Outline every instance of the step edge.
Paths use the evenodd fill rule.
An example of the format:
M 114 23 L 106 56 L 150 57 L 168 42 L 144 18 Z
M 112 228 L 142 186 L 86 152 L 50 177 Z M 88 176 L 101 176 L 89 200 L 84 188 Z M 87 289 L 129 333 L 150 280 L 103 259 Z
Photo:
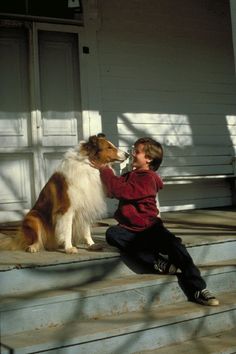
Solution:
M 108 327 L 110 322 L 114 321 L 114 316 L 106 316 L 99 321 L 97 320 L 79 320 L 76 322 L 82 324 L 88 323 L 91 329 L 92 321 L 96 327 L 105 322 L 107 322 L 107 326 L 108 328 L 102 331 L 98 329 L 97 331 L 89 334 L 75 335 L 71 338 L 67 338 L 67 346 L 76 344 L 78 345 L 87 342 L 92 342 L 96 340 L 100 340 L 116 336 L 135 333 L 141 330 L 146 330 L 189 321 L 199 318 L 207 317 L 232 311 L 236 311 L 236 292 L 232 292 L 231 295 L 235 301 L 232 301 L 228 304 L 224 304 L 214 307 L 209 307 L 187 302 L 182 302 L 172 307 L 174 309 L 184 307 L 184 313 L 180 315 L 179 314 L 169 315 L 168 318 L 160 319 L 153 319 L 150 324 L 150 317 L 144 329 L 143 324 L 145 318 L 138 319 L 139 323 L 128 325 L 124 315 L 117 315 L 116 319 L 118 323 L 123 318 L 126 323 L 123 327 L 114 328 Z M 2 343 L 8 345 L 8 340 L 17 337 L 26 336 L 29 338 L 29 333 L 42 333 L 43 331 L 52 332 L 52 329 L 44 328 L 45 329 L 22 332 L 8 336 L 2 336 Z M 58 340 L 45 341 L 34 345 L 36 346 L 45 345 L 45 350 L 54 348 Z M 73 323 L 67 323 L 63 325 L 55 327 L 53 331 L 61 331 L 67 326 Z M 129 316 L 140 315 L 142 316 L 143 312 L 144 311 L 130 312 Z M 158 313 L 162 312 L 166 314 L 165 305 L 162 309 L 158 308 L 157 311 Z M 221 293 L 221 296 L 228 294 L 229 293 Z M 171 305 L 167 307 L 171 311 Z M 19 345 L 18 347 L 14 347 L 14 349 L 20 348 Z M 110 335 L 106 335 L 108 331 Z M 188 311 L 190 306 L 190 312 Z M 196 305 L 196 307 L 192 306 Z
M 186 349 L 187 349 L 189 353 L 189 348 L 184 349 L 186 347 L 197 342 L 200 342 L 200 345 L 204 344 L 205 346 L 210 343 L 204 343 L 210 340 L 213 340 L 219 336 L 223 337 L 223 339 L 225 335 L 231 335 L 235 342 L 235 328 L 233 328 L 228 330 L 214 333 L 214 334 L 206 336 L 202 336 L 188 340 L 183 342 L 173 343 L 173 344 L 157 348 L 155 348 L 147 350 L 137 351 L 132 354 L 155 354 L 157 349 L 158 349 L 158 354 L 166 354 L 172 352 L 173 354 L 175 353 L 179 353 L 181 352 L 177 349 L 181 349 L 182 354 L 183 353 L 187 353 Z M 232 354 L 236 352 L 236 344 L 228 343 L 224 342 L 223 344 L 225 349 L 229 349 Z M 211 350 L 211 354 L 220 354 L 225 353 L 224 349 L 224 352 L 220 349 L 220 351 L 217 351 L 219 350 L 212 352 Z M 220 345 L 220 342 L 216 344 Z M 228 353 L 230 352 L 227 350 L 227 354 Z
M 12 265 L 7 264 L 6 266 L 2 265 L 1 266 L 0 273 L 14 270 L 33 268 L 44 268 L 46 267 L 51 268 L 55 267 L 56 268 L 61 266 L 62 267 L 68 266 L 70 267 L 76 264 L 82 264 L 86 262 L 90 263 L 91 262 L 96 261 L 116 259 L 120 257 L 120 255 L 118 251 L 114 249 L 115 250 L 108 250 L 104 256 L 105 251 L 103 254 L 97 252 L 97 254 L 91 260 L 91 252 L 87 255 L 83 255 L 81 259 L 75 260 L 77 259 L 68 260 L 70 261 L 63 260 L 57 263 L 50 263 L 44 264 L 38 263 L 20 264 L 14 265 L 16 264 L 10 264 Z M 204 247 L 214 245 L 226 244 L 231 243 L 235 243 L 236 245 L 236 237 L 235 239 L 221 240 L 220 241 L 206 242 L 198 244 L 186 244 L 186 248 L 189 249 Z M 3 251 L 1 252 L 5 252 L 7 251 Z M 95 254 L 95 252 L 92 253 Z
M 4 295 L 0 296 L 0 313 L 11 310 L 15 310 L 24 307 L 30 307 L 43 305 L 58 302 L 79 300 L 109 294 L 114 294 L 131 290 L 144 288 L 147 287 L 158 286 L 169 283 L 178 283 L 178 278 L 174 275 L 156 275 L 154 274 L 147 277 L 152 279 L 142 279 L 139 275 L 139 279 L 132 279 L 136 276 L 134 275 L 118 278 L 112 280 L 108 279 L 99 281 L 92 284 L 93 288 L 85 287 L 87 286 L 75 287 L 70 287 L 69 291 L 62 289 L 52 289 L 42 291 L 44 294 L 37 295 L 41 291 L 26 293 L 12 293 L 9 295 Z M 208 269 L 203 269 L 200 267 L 202 276 L 212 276 L 220 274 L 234 273 L 236 270 L 236 266 L 230 266 L 220 267 L 222 266 L 215 267 L 209 271 Z M 122 280 L 126 281 L 126 280 L 131 278 L 131 283 L 126 284 L 122 284 Z M 96 285 L 100 283 L 104 284 L 97 289 Z M 23 305 L 27 302 L 27 306 Z M 221 271 L 218 271 L 219 267 Z

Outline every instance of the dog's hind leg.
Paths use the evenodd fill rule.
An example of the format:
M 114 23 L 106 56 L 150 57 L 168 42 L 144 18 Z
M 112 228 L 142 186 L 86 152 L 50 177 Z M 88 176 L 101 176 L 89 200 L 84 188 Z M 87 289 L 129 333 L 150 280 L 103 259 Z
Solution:
M 40 250 L 44 250 L 43 237 L 43 233 L 44 231 L 43 226 L 40 219 L 34 215 L 28 214 L 22 223 L 21 229 L 19 232 L 19 238 L 23 248 L 28 252 L 33 253 L 39 252 Z
M 72 230 L 73 212 L 70 208 L 65 214 L 61 214 L 57 215 L 55 229 L 55 235 L 58 245 L 63 245 L 66 253 L 71 254 L 73 254 L 78 253 L 78 249 L 72 245 Z

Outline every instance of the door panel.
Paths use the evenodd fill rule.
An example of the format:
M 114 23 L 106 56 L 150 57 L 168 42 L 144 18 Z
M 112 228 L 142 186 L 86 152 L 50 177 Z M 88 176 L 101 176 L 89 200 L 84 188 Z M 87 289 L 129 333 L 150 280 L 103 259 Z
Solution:
M 18 147 L 27 146 L 29 143 L 28 136 L 28 129 L 30 117 L 29 100 L 28 54 L 28 47 L 27 32 L 22 29 L 16 30 L 12 29 L 7 30 L 1 29 L 0 34 L 0 79 L 1 77 L 0 91 L 0 146 L 5 147 Z
M 77 38 L 75 34 L 62 34 L 57 32 L 53 33 L 47 32 L 39 32 L 39 54 L 40 84 L 42 119 L 42 144 L 45 146 L 65 146 L 77 144 L 78 139 L 78 132 L 77 123 L 80 116 L 79 83 L 78 58 Z
M 0 176 L 1 174 L 0 183 L 0 210 L 21 210 L 30 208 L 32 202 L 31 198 L 32 192 L 32 177 L 31 173 L 32 169 L 32 158 L 30 155 L 22 154 L 1 154 L 1 158 L 0 162 L 1 168 Z
M 44 156 L 45 175 L 45 179 L 48 180 L 49 178 L 58 166 L 61 161 L 62 158 L 62 154 L 54 153 L 45 153 Z

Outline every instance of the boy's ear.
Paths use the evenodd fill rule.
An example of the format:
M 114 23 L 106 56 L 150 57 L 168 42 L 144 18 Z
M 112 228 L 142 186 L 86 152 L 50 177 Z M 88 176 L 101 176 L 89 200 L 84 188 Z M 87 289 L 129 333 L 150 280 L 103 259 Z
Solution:
M 148 164 L 149 163 L 150 165 L 150 161 L 151 163 L 153 159 L 149 158 L 150 157 L 145 157 Z

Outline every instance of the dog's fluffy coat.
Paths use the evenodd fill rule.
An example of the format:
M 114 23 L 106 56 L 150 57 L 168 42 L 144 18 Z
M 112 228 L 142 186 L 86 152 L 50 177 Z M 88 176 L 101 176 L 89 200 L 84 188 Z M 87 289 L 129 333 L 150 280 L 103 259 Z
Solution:
M 90 225 L 98 218 L 102 217 L 106 211 L 105 195 L 98 171 L 90 165 L 90 160 L 98 160 L 105 164 L 109 164 L 118 161 L 124 161 L 127 156 L 127 154 L 119 150 L 102 135 L 90 137 L 87 143 L 83 141 L 77 146 L 66 153 L 61 163 L 42 190 L 35 204 L 25 217 L 22 222 L 20 230 L 16 238 L 12 240 L 2 240 L 0 243 L 0 249 L 4 249 L 15 250 L 20 249 L 32 252 L 37 252 L 44 249 L 50 250 L 54 250 L 60 247 L 64 247 L 66 253 L 77 253 L 77 245 L 84 243 L 92 249 L 96 248 L 91 236 Z

